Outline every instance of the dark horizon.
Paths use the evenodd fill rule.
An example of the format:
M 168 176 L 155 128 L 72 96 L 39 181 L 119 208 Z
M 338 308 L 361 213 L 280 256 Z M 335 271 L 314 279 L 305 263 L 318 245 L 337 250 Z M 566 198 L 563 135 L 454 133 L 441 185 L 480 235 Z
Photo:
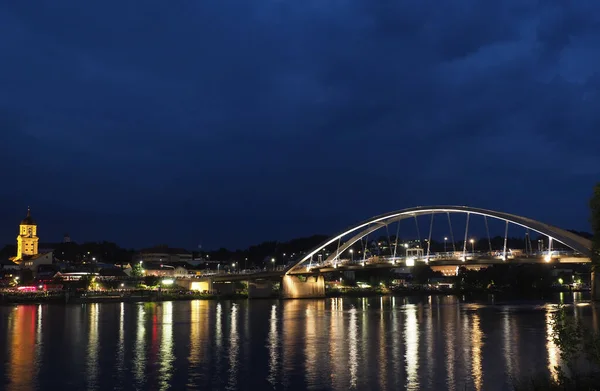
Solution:
M 588 201 L 600 176 L 600 93 L 600 32 L 597 27 L 600 3 L 528 3 L 512 0 L 497 3 L 463 2 L 443 4 L 400 2 L 385 4 L 356 0 L 343 3 L 303 2 L 234 2 L 170 4 L 158 2 L 137 3 L 109 0 L 97 4 L 64 0 L 42 0 L 34 7 L 21 1 L 0 4 L 0 25 L 5 39 L 0 45 L 7 60 L 0 63 L 0 173 L 0 243 L 14 243 L 17 226 L 30 205 L 43 243 L 59 241 L 67 231 L 76 242 L 106 240 L 137 249 L 163 243 L 182 248 L 241 248 L 268 240 L 284 241 L 317 233 L 332 233 L 374 215 L 420 205 L 466 205 L 511 213 L 574 230 L 589 231 Z

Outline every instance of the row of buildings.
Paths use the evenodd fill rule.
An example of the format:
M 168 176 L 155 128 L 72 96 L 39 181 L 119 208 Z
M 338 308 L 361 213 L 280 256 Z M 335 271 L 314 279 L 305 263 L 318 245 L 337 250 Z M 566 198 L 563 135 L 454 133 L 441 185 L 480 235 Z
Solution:
M 94 271 L 109 275 L 131 275 L 135 266 L 140 265 L 143 275 L 166 276 L 180 277 L 201 274 L 211 270 L 225 270 L 230 269 L 232 265 L 226 265 L 203 258 L 195 258 L 191 252 L 180 248 L 171 248 L 165 245 L 144 249 L 134 255 L 130 261 L 113 264 L 103 263 L 101 257 L 96 258 L 92 253 L 81 264 L 73 265 L 62 261 L 60 255 L 54 253 L 54 249 L 47 245 L 40 246 L 37 223 L 32 217 L 30 208 L 28 208 L 26 217 L 20 222 L 17 240 L 16 255 L 7 259 L 0 259 L 0 268 L 4 270 L 4 274 L 20 270 L 30 270 L 34 277 L 40 274 L 48 275 L 54 272 L 64 274 Z M 70 242 L 70 238 L 66 234 L 64 242 Z

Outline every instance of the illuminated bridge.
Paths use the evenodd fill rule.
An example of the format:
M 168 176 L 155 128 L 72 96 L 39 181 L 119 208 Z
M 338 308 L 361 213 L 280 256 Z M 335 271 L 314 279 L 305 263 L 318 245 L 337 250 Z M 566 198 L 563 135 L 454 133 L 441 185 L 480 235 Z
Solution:
M 552 262 L 569 263 L 583 263 L 590 262 L 592 244 L 590 240 L 563 229 L 521 216 L 495 211 L 464 206 L 420 206 L 379 215 L 343 230 L 309 251 L 281 271 L 261 272 L 253 274 L 223 276 L 218 279 L 235 280 L 248 280 L 281 277 L 283 297 L 315 297 L 324 296 L 324 272 L 377 268 L 411 267 L 422 262 L 446 274 L 450 271 L 456 272 L 458 267 L 479 268 L 486 265 L 504 263 L 548 263 Z M 401 222 L 413 224 L 417 239 L 409 243 L 402 243 L 398 240 Z M 508 248 L 509 229 L 524 231 L 524 248 L 518 249 Z M 376 234 L 387 238 L 385 250 L 375 252 L 369 246 L 369 237 L 372 241 Z M 494 224 L 504 233 L 500 244 L 493 244 L 489 228 Z M 486 239 L 473 240 L 470 232 L 475 227 L 485 228 Z M 447 234 L 442 242 L 433 240 L 434 232 L 440 232 L 439 223 Z M 427 226 L 426 236 L 422 234 L 418 221 L 423 225 L 424 219 Z M 456 225 L 456 215 L 461 215 L 464 224 Z M 530 234 L 536 234 L 538 238 L 533 242 Z

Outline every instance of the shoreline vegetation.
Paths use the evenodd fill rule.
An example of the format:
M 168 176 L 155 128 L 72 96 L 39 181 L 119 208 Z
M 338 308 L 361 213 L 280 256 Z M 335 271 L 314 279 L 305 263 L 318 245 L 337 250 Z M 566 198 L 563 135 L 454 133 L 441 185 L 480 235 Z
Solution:
M 145 302 L 179 301 L 192 300 L 239 300 L 248 299 L 247 291 L 241 290 L 233 294 L 223 295 L 173 289 L 166 290 L 144 289 L 91 291 L 81 292 L 59 291 L 31 292 L 20 292 L 8 291 L 0 292 L 0 305 L 31 304 L 74 304 L 97 303 Z M 499 289 L 428 289 L 423 287 L 397 288 L 376 287 L 370 288 L 326 289 L 326 298 L 341 297 L 362 297 L 393 296 L 397 297 L 412 296 L 445 295 L 461 296 L 508 295 L 509 293 Z M 511 296 L 526 299 L 533 296 L 542 298 L 555 293 L 565 292 L 586 292 L 587 290 L 554 289 L 550 290 L 534 290 Z M 272 295 L 264 299 L 280 299 L 279 291 L 274 291 Z

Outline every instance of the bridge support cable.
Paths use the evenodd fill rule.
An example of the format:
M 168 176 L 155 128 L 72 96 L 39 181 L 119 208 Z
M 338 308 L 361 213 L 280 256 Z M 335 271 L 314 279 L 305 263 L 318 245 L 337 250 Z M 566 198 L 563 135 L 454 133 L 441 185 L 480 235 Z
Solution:
M 367 235 L 365 236 L 365 240 L 363 248 L 363 256 L 362 265 L 364 266 L 366 262 L 366 258 L 368 249 L 369 248 L 369 244 L 368 239 L 369 233 L 367 230 Z M 370 227 L 370 223 L 367 227 L 368 230 Z M 362 243 L 362 238 L 361 241 Z
M 338 243 L 336 251 L 336 254 L 334 260 L 334 268 L 337 267 L 337 263 L 339 258 L 339 250 L 341 242 L 341 238 L 342 237 L 338 238 Z
M 417 235 L 419 246 L 420 248 L 421 244 L 422 246 L 420 233 L 418 222 L 418 220 L 416 215 L 413 215 L 416 227 Z
M 405 219 L 413 218 L 431 213 L 446 213 L 448 218 L 449 226 L 452 230 L 450 213 L 472 214 L 490 217 L 528 229 L 533 232 L 552 238 L 552 241 L 556 241 L 587 257 L 592 255 L 592 245 L 590 240 L 583 238 L 568 231 L 524 217 L 496 211 L 462 206 L 429 206 L 423 207 L 409 208 L 375 216 L 331 237 L 308 252 L 295 263 L 288 266 L 283 270 L 286 275 L 295 273 L 294 269 L 305 262 L 308 263 L 313 255 L 324 256 L 326 248 L 338 241 L 338 251 L 334 253 L 325 261 L 329 264 L 354 243 L 377 229 L 381 228 L 385 225 Z M 349 234 L 355 235 L 342 245 L 340 240 Z M 457 250 L 456 241 L 452 231 L 453 241 L 453 249 Z M 466 249 L 467 243 L 463 243 L 463 254 L 466 255 Z M 509 233 L 505 232 L 506 243 Z M 506 256 L 506 246 L 502 250 Z M 468 227 L 466 231 L 468 236 Z M 313 259 L 313 263 L 317 261 Z
M 434 219 L 434 213 L 432 213 L 431 216 L 430 226 L 428 239 L 427 250 L 426 260 L 427 264 L 429 262 L 430 252 L 431 243 L 432 231 Z
M 462 261 L 465 262 L 466 260 L 467 241 L 468 237 L 468 230 L 470 217 L 470 213 L 467 213 L 466 222 L 465 233 L 464 237 L 463 250 L 463 254 Z
M 507 247 L 507 242 L 508 228 L 509 222 L 510 221 L 506 220 L 505 231 L 504 237 L 503 254 L 503 261 L 506 261 L 507 259 L 506 253 Z
M 397 227 L 395 240 L 393 257 L 396 258 L 397 252 L 397 247 L 399 238 L 400 220 L 398 220 L 397 223 Z
M 453 232 L 450 215 L 450 213 L 446 211 L 448 220 L 450 231 L 450 240 L 451 238 L 454 253 L 456 253 L 456 246 L 454 237 Z
M 492 245 L 491 240 L 488 223 L 487 216 L 484 216 L 484 218 L 486 230 L 488 241 L 489 247 L 489 251 L 491 255 L 493 251 L 492 249 Z

